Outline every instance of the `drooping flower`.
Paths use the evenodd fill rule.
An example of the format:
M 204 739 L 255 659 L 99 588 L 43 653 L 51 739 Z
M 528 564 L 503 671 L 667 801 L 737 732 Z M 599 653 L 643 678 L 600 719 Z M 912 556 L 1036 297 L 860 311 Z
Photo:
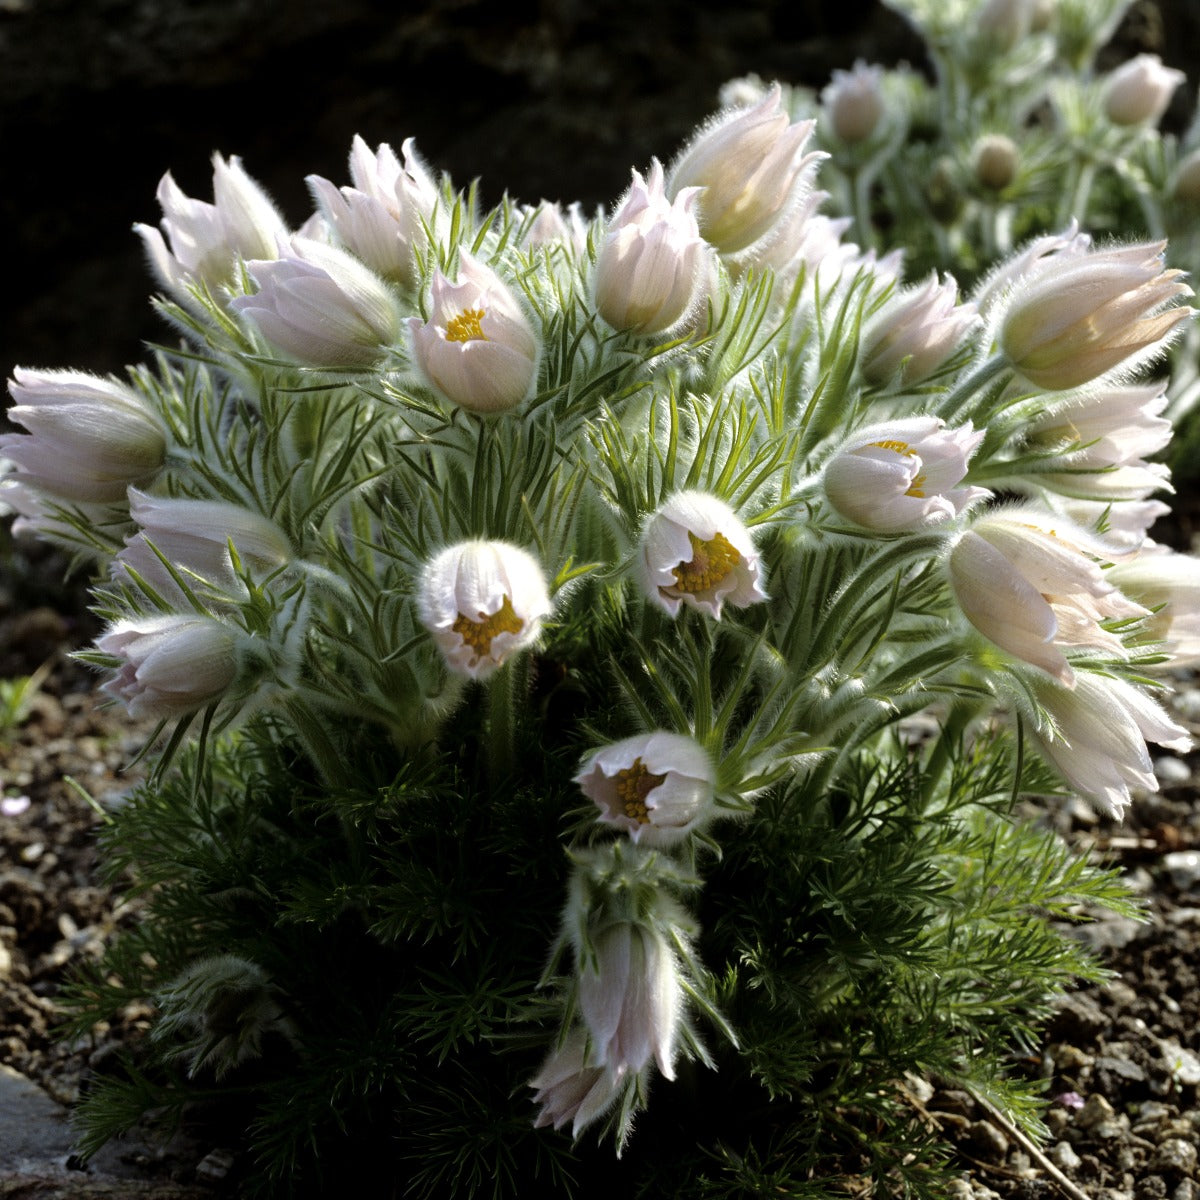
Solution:
M 1112 123 L 1121 126 L 1157 124 L 1166 111 L 1177 88 L 1186 81 L 1186 74 L 1182 71 L 1164 66 L 1158 54 L 1138 54 L 1112 71 L 1105 81 L 1102 92 L 1102 101 L 1105 114 Z
M 661 933 L 634 922 L 618 920 L 592 937 L 592 954 L 579 966 L 578 991 L 580 1011 L 592 1037 L 588 1066 L 605 1068 L 612 1076 L 641 1071 L 653 1057 L 665 1078 L 674 1080 L 674 1062 L 683 1007 L 683 992 L 676 955 Z
M 1192 748 L 1188 732 L 1171 720 L 1160 706 L 1140 689 L 1124 679 L 1081 672 L 1071 689 L 1046 682 L 1036 688 L 1037 699 L 1053 722 L 1052 727 L 1035 728 L 1034 736 L 1044 754 L 1071 786 L 1118 819 L 1130 803 L 1130 789 L 1135 787 L 1150 792 L 1159 790 L 1146 744 L 1148 740 L 1181 752 Z
M 927 378 L 947 361 L 978 321 L 977 310 L 972 303 L 957 304 L 958 286 L 952 276 L 947 275 L 940 284 L 934 271 L 923 284 L 901 290 L 868 323 L 862 338 L 861 368 L 865 379 L 876 385 L 885 384 L 898 375 L 903 384 L 914 384 Z
M 551 1126 L 556 1130 L 570 1122 L 573 1136 L 577 1136 L 586 1126 L 599 1117 L 615 1102 L 623 1090 L 628 1073 L 624 1071 L 613 1072 L 604 1067 L 589 1066 L 587 1062 L 587 1034 L 577 1027 L 571 1031 L 562 1045 L 553 1050 L 528 1084 L 537 1091 L 532 1101 L 541 1107 L 533 1127 Z
M 432 636 L 451 669 L 475 679 L 486 678 L 514 654 L 529 648 L 538 639 L 542 621 L 553 609 L 540 565 L 528 552 L 507 542 L 475 540 L 449 546 L 426 565 L 420 580 L 417 599 L 419 619 Z
M 633 184 L 612 219 L 597 256 L 595 283 L 596 307 L 603 319 L 615 328 L 645 334 L 659 334 L 679 323 L 691 310 L 699 298 L 706 257 L 711 252 L 701 235 L 693 212 L 700 188 L 684 188 L 670 202 L 664 193 L 662 165 L 654 159 L 647 180 L 633 170 Z
M 246 265 L 259 290 L 255 294 L 237 297 L 230 303 L 235 312 L 252 323 L 271 345 L 302 364 L 335 368 L 362 368 L 372 365 L 399 339 L 401 326 L 396 301 L 385 283 L 347 251 L 296 235 L 288 244 L 286 255 L 274 261 L 253 260 Z
M 1171 657 L 1165 668 L 1193 666 L 1200 662 L 1200 559 L 1152 542 L 1143 544 L 1136 557 L 1115 564 L 1107 573 L 1110 580 L 1124 593 L 1151 612 L 1142 623 L 1146 633 L 1161 644 L 1161 649 Z
M 26 428 L 29 433 L 0 435 L 0 455 L 10 460 L 9 472 L 24 492 L 31 490 L 52 501 L 98 504 L 124 503 L 128 485 L 147 482 L 163 468 L 166 451 L 166 429 L 158 416 L 135 390 L 118 382 L 70 370 L 40 371 L 17 367 L 9 386 L 15 405 L 8 410 L 9 420 Z
M 349 164 L 354 186 L 339 188 L 323 177 L 312 175 L 306 178 L 315 200 L 339 243 L 382 277 L 410 287 L 414 283 L 416 266 L 415 250 L 426 239 L 426 227 L 432 228 L 439 200 L 438 186 L 417 154 L 413 138 L 406 139 L 401 146 L 402 162 L 386 142 L 373 152 L 359 135 L 354 136 Z
M 850 71 L 833 69 L 830 83 L 822 91 L 821 99 L 831 127 L 837 138 L 851 146 L 870 139 L 879 127 L 885 111 L 885 103 L 882 88 L 883 68 L 858 59 Z
M 1119 636 L 1101 626 L 1101 621 L 1146 616 L 1146 610 L 1120 593 L 1108 580 L 1097 560 L 1112 556 L 1113 546 L 1058 516 L 1029 507 L 1016 507 L 983 516 L 956 542 L 949 559 L 951 585 L 962 611 L 979 632 L 1007 652 L 1048 672 L 1068 687 L 1076 677 L 1062 651 L 1062 646 L 1091 646 L 1124 658 L 1127 652 Z
M 704 187 L 698 210 L 699 229 L 706 240 L 723 254 L 736 254 L 772 232 L 791 204 L 799 201 L 812 169 L 824 155 L 819 153 L 800 154 L 814 128 L 814 121 L 792 123 L 781 105 L 781 89 L 776 83 L 759 103 L 750 108 L 731 109 L 698 134 L 673 165 L 667 184 L 667 195 L 675 200 L 687 188 Z
M 1182 271 L 1163 269 L 1164 241 L 1044 258 L 1013 286 L 999 327 L 1000 348 L 1019 373 L 1035 386 L 1050 391 L 1073 389 L 1096 380 L 1119 367 L 1131 368 L 1158 353 L 1174 330 L 1194 314 L 1191 308 L 1170 305 L 1175 298 L 1193 294 L 1181 279 Z
M 213 154 L 213 204 L 187 197 L 168 172 L 161 180 L 156 195 L 163 212 L 162 231 L 143 224 L 133 226 L 144 242 L 151 267 L 163 287 L 182 303 L 191 303 L 190 288 L 198 283 L 214 289 L 231 281 L 237 260 L 268 259 L 276 256 L 278 242 L 287 236 L 287 226 L 264 190 L 245 172 L 236 155 L 227 161 L 219 154 Z
M 645 595 L 675 617 L 684 603 L 719 620 L 724 602 L 739 608 L 768 599 L 763 587 L 764 571 L 748 530 L 730 507 L 713 495 L 697 491 L 683 491 L 670 496 L 648 520 L 641 536 L 638 558 L 638 576 Z
M 709 754 L 692 738 L 663 730 L 632 736 L 601 748 L 588 758 L 574 780 L 599 809 L 598 820 L 627 833 L 634 842 L 659 847 L 678 843 L 713 816 L 714 770 Z
M 858 429 L 831 459 L 823 475 L 826 493 L 833 506 L 844 516 L 869 529 L 889 533 L 926 527 L 955 517 L 969 505 L 989 494 L 984 488 L 956 486 L 966 474 L 968 462 L 984 438 L 985 430 L 974 431 L 969 423 L 957 429 L 946 431 L 944 422 L 934 417 L 913 417 Z
M 115 623 L 96 642 L 97 649 L 119 661 L 115 674 L 101 689 L 124 704 L 132 717 L 166 719 L 184 715 L 219 699 L 233 683 L 238 673 L 237 641 L 233 630 L 216 619 L 198 615 L 169 614 L 151 617 L 133 617 Z
M 536 376 L 539 345 L 529 321 L 510 289 L 492 269 L 461 249 L 458 282 L 452 283 L 437 270 L 433 276 L 430 319 L 409 318 L 415 360 L 435 389 L 458 406 L 479 413 L 496 413 L 516 407 L 527 397 Z

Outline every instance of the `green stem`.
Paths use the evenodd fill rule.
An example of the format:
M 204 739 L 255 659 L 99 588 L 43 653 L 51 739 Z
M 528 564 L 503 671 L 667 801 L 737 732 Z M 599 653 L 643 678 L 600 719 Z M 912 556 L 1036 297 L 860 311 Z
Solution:
M 496 787 L 511 773 L 514 760 L 514 710 L 518 664 L 525 664 L 525 657 L 521 656 L 516 662 L 510 661 L 499 667 L 488 680 L 486 695 L 488 774 L 492 786 Z
M 961 379 L 942 399 L 940 406 L 940 414 L 944 420 L 950 420 L 978 393 L 982 391 L 1010 368 L 1007 360 L 1001 353 L 991 355 Z

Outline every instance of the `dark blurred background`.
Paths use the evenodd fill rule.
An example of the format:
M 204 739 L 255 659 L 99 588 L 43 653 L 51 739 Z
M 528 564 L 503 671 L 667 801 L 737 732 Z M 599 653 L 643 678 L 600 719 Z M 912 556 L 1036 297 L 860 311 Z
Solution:
M 151 282 L 131 223 L 159 221 L 154 188 L 167 168 L 192 197 L 211 200 L 211 151 L 238 155 L 296 225 L 312 212 L 303 177 L 314 172 L 347 184 L 346 157 L 355 131 L 372 144 L 414 136 L 422 156 L 461 185 L 478 176 L 488 204 L 507 191 L 518 198 L 609 203 L 627 186 L 630 166 L 670 157 L 698 121 L 714 110 L 720 83 L 747 72 L 820 86 L 855 59 L 922 64 L 921 43 L 879 0 L 743 0 L 725 5 L 697 0 L 506 0 L 439 0 L 426 4 L 360 0 L 0 0 L 0 228 L 5 250 L 0 310 L 0 367 L 7 375 L 13 364 L 112 370 L 142 357 L 141 342 L 166 334 L 147 304 Z M 1200 0 L 1138 0 L 1120 30 L 1118 58 L 1146 49 L 1195 74 L 1194 51 L 1200 43 Z M 1186 116 L 1195 98 L 1180 91 L 1175 116 Z

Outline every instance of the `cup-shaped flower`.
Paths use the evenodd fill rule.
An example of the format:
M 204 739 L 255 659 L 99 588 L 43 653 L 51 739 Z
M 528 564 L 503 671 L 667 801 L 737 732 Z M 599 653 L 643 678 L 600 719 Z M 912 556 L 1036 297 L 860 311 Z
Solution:
M 461 249 L 457 282 L 451 282 L 437 270 L 433 276 L 430 319 L 409 318 L 415 360 L 434 388 L 453 403 L 476 413 L 494 413 L 509 410 L 520 404 L 529 393 L 536 377 L 539 344 L 529 321 L 510 289 L 493 270 Z
M 923 528 L 951 519 L 972 503 L 990 494 L 983 488 L 957 486 L 966 473 L 969 460 L 982 441 L 986 431 L 974 431 L 970 424 L 947 431 L 944 422 L 934 417 L 912 417 L 858 429 L 834 455 L 825 469 L 824 484 L 827 497 L 840 514 L 866 528 L 887 533 Z
M 1137 55 L 1112 71 L 1105 81 L 1102 91 L 1102 101 L 1105 114 L 1113 124 L 1121 126 L 1156 124 L 1166 111 L 1177 88 L 1187 80 L 1183 71 L 1164 66 L 1158 55 L 1145 53 Z
M 151 267 L 163 287 L 181 302 L 190 303 L 189 288 L 200 283 L 212 289 L 231 281 L 237 260 L 274 258 L 279 240 L 287 236 L 287 227 L 265 191 L 246 174 L 238 157 L 231 157 L 228 162 L 219 154 L 213 154 L 213 204 L 187 197 L 168 172 L 160 182 L 156 196 L 163 212 L 162 231 L 143 224 L 133 226 L 143 241 Z
M 1190 667 L 1200 663 L 1200 559 L 1152 542 L 1144 543 L 1136 557 L 1113 565 L 1107 573 L 1109 579 L 1129 597 L 1151 611 L 1142 624 L 1146 633 L 1160 644 L 1157 648 L 1171 656 L 1164 668 Z
M 801 153 L 814 128 L 813 120 L 792 123 L 781 105 L 781 90 L 777 84 L 752 108 L 729 110 L 700 133 L 673 164 L 667 186 L 667 195 L 676 199 L 686 188 L 705 188 L 700 200 L 698 218 L 701 235 L 721 253 L 736 254 L 772 232 L 791 204 L 799 200 L 815 165 L 825 155 Z
M 419 619 L 431 635 L 452 671 L 477 679 L 486 678 L 512 655 L 530 647 L 539 636 L 542 621 L 553 609 L 541 567 L 527 551 L 503 541 L 473 540 L 452 545 L 435 556 L 425 567 L 419 583 L 417 599 Z
M 1051 405 L 1025 427 L 1031 441 L 1040 446 L 1058 445 L 1071 452 L 1071 467 L 1102 469 L 1137 462 L 1163 449 L 1170 440 L 1173 430 L 1171 421 L 1162 416 L 1167 404 L 1165 388 L 1161 382 L 1090 390 L 1068 398 L 1064 403 Z
M 219 699 L 233 685 L 238 673 L 237 639 L 233 630 L 216 619 L 198 615 L 169 614 L 152 617 L 135 617 L 117 622 L 96 640 L 98 650 L 118 661 L 114 676 L 103 685 L 103 691 L 124 703 L 131 717 L 165 719 L 182 716 Z
M 242 506 L 224 501 L 152 496 L 130 488 L 130 514 L 141 530 L 126 540 L 126 545 L 113 562 L 113 577 L 120 581 L 131 580 L 133 573 L 173 607 L 187 608 L 187 596 L 161 559 L 169 560 L 187 585 L 202 581 L 228 597 L 245 591 L 235 571 L 229 545 L 235 548 L 243 570 L 265 574 L 291 561 L 295 554 L 285 534 L 273 520 Z
M 644 334 L 659 334 L 678 324 L 698 301 L 709 246 L 701 237 L 693 211 L 700 188 L 683 188 L 672 203 L 664 194 L 662 165 L 655 158 L 646 180 L 634 169 L 633 184 L 612 219 L 598 253 L 595 277 L 595 304 L 601 316 L 614 328 Z
M 883 70 L 879 65 L 869 65 L 860 59 L 855 62 L 851 71 L 834 69 L 829 83 L 822 92 L 822 102 L 834 135 L 843 142 L 853 145 L 870 139 L 879 127 L 885 112 L 885 102 L 882 88 Z
M 235 312 L 256 326 L 268 343 L 302 364 L 334 368 L 363 368 L 372 365 L 399 339 L 401 326 L 396 301 L 385 283 L 347 251 L 298 235 L 290 240 L 286 253 L 276 261 L 254 260 L 246 265 L 259 290 L 255 294 L 237 297 L 230 303 Z
M 739 608 L 768 599 L 763 587 L 764 571 L 748 530 L 730 506 L 711 494 L 695 490 L 674 493 L 651 515 L 642 532 L 637 561 L 638 580 L 645 595 L 674 618 L 683 603 L 719 620 L 725 602 Z
M 1107 248 L 1069 256 L 1054 255 L 1044 258 L 1013 288 L 1000 323 L 999 346 L 1015 369 L 1034 386 L 1051 391 L 1072 389 L 1091 382 L 1118 368 L 1132 368 L 1159 353 L 1174 330 L 1194 313 L 1189 307 L 1167 306 L 1178 297 L 1193 294 L 1177 270 L 1163 268 L 1164 241 Z
M 1147 740 L 1181 752 L 1192 748 L 1187 731 L 1171 720 L 1156 702 L 1136 686 L 1120 678 L 1081 672 L 1072 690 L 1046 682 L 1036 689 L 1037 700 L 1053 724 L 1033 731 L 1043 753 L 1070 785 L 1113 817 L 1120 818 L 1130 802 L 1131 787 L 1153 792 L 1159 789 L 1147 748 Z
M 662 730 L 630 737 L 603 747 L 590 756 L 574 779 L 585 795 L 599 807 L 598 820 L 625 832 L 634 841 L 653 846 L 669 846 L 682 841 L 688 834 L 707 823 L 714 814 L 715 770 L 709 755 L 693 738 Z
M 40 371 L 17 367 L 9 388 L 15 404 L 8 411 L 9 420 L 28 429 L 28 434 L 0 435 L 0 456 L 9 460 L 9 470 L 25 493 L 32 491 L 52 501 L 99 504 L 124 503 L 128 485 L 146 482 L 163 468 L 166 451 L 166 430 L 160 418 L 135 390 L 118 382 L 68 370 Z
M 432 228 L 439 199 L 438 187 L 415 150 L 414 140 L 406 139 L 401 146 L 402 162 L 386 142 L 372 152 L 360 136 L 355 135 L 350 156 L 350 171 L 355 186 L 339 188 L 322 176 L 310 175 L 306 180 L 317 204 L 340 245 L 354 254 L 381 277 L 410 287 L 414 282 L 416 269 L 415 249 L 425 241 L 427 228 Z
M 666 1079 L 673 1079 L 679 1029 L 683 1007 L 683 994 L 677 957 L 661 932 L 630 921 L 616 921 L 592 936 L 591 952 L 578 967 L 578 995 L 580 1011 L 592 1038 L 588 1066 L 605 1068 L 612 1075 L 641 1071 L 653 1058 Z
M 581 1027 L 570 1030 L 562 1045 L 553 1049 L 529 1084 L 536 1092 L 533 1101 L 541 1107 L 534 1123 L 535 1129 L 549 1125 L 558 1130 L 570 1121 L 575 1138 L 589 1124 L 602 1115 L 620 1096 L 626 1085 L 628 1072 L 587 1065 L 587 1035 Z
M 1079 232 L 1077 221 L 1073 220 L 1061 233 L 1043 235 L 1032 239 L 1012 255 L 992 268 L 975 288 L 971 298 L 981 315 L 988 319 L 1024 280 L 1052 260 L 1056 271 L 1068 261 L 1087 254 L 1093 244 L 1090 235 Z
M 976 179 L 982 187 L 992 192 L 999 192 L 1008 187 L 1016 177 L 1019 160 L 1019 151 L 1015 142 L 1004 134 L 987 134 L 978 138 L 971 150 L 971 166 Z
M 1101 622 L 1146 616 L 1146 610 L 1123 595 L 1108 581 L 1097 560 L 1112 555 L 1112 546 L 1060 516 L 1029 507 L 1016 507 L 983 516 L 960 538 L 950 554 L 949 571 L 953 592 L 965 616 L 985 637 L 1010 654 L 1043 669 L 1069 687 L 1076 676 L 1060 647 L 1090 645 L 1122 658 L 1127 654 L 1119 635 L 1103 628 Z
M 872 384 L 883 385 L 898 375 L 903 384 L 913 384 L 926 379 L 947 361 L 978 321 L 977 309 L 972 303 L 957 304 L 958 287 L 953 277 L 948 275 L 940 284 L 934 271 L 924 283 L 904 289 L 891 298 L 868 324 L 863 334 L 861 366 L 864 377 Z

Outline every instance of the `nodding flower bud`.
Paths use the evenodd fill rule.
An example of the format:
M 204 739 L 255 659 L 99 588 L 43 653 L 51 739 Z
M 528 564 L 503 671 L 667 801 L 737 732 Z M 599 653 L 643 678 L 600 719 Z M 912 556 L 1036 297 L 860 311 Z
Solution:
M 1001 134 L 988 134 L 979 138 L 972 149 L 971 158 L 972 169 L 978 182 L 989 191 L 1000 192 L 1009 186 L 1016 177 L 1019 158 L 1018 148 L 1011 138 Z
M 435 270 L 429 321 L 409 318 L 415 360 L 434 388 L 458 406 L 479 413 L 496 413 L 514 408 L 528 396 L 536 375 L 539 345 L 531 326 L 512 292 L 493 270 L 461 249 L 458 282 L 454 284 Z
M 1139 54 L 1114 70 L 1105 81 L 1102 94 L 1104 113 L 1113 124 L 1123 126 L 1157 124 L 1165 112 L 1175 91 L 1187 79 L 1184 72 L 1164 66 L 1157 54 Z
M 990 494 L 984 488 L 956 486 L 966 473 L 969 460 L 986 435 L 984 430 L 974 431 L 970 424 L 947 432 L 943 421 L 934 417 L 914 417 L 858 429 L 829 462 L 824 475 L 826 494 L 836 510 L 861 526 L 884 533 L 918 529 L 952 519 L 972 503 Z
M 1129 368 L 1154 356 L 1181 322 L 1193 316 L 1192 308 L 1167 306 L 1179 296 L 1192 295 L 1179 270 L 1164 270 L 1164 242 L 1153 242 L 1080 253 L 1050 255 L 1033 264 L 1028 274 L 1014 281 L 999 329 L 999 346 L 1016 370 L 1033 385 L 1051 391 L 1072 389 L 1092 381 L 1117 368 Z
M 577 1136 L 582 1130 L 611 1107 L 624 1089 L 630 1077 L 627 1071 L 611 1071 L 605 1066 L 589 1066 L 587 1061 L 588 1037 L 583 1028 L 577 1027 L 570 1032 L 561 1046 L 551 1052 L 529 1085 L 537 1091 L 532 1101 L 540 1107 L 533 1127 L 551 1126 L 556 1130 L 571 1121 L 573 1136 Z
M 674 494 L 651 515 L 642 533 L 638 557 L 639 581 L 646 596 L 674 618 L 683 603 L 719 620 L 725 601 L 738 608 L 768 599 L 762 585 L 764 572 L 748 530 L 730 507 L 710 493 L 687 491 Z
M 700 232 L 722 254 L 737 254 L 773 231 L 792 203 L 801 200 L 809 170 L 825 155 L 814 153 L 800 155 L 816 124 L 811 120 L 793 124 L 781 106 L 781 90 L 778 84 L 753 108 L 731 110 L 701 132 L 672 166 L 666 192 L 674 200 L 687 188 L 703 187 L 698 214 Z
M 49 500 L 69 503 L 124 504 L 128 485 L 147 482 L 163 468 L 166 452 L 166 430 L 162 421 L 138 392 L 118 382 L 68 370 L 40 371 L 17 367 L 9 387 L 14 403 L 7 415 L 12 422 L 25 427 L 29 433 L 0 435 L 0 458 L 8 459 L 17 484 L 32 502 L 37 494 Z
M 457 544 L 442 551 L 426 566 L 419 583 L 417 599 L 419 619 L 432 636 L 451 670 L 474 679 L 486 678 L 513 655 L 530 647 L 539 637 L 542 619 L 549 615 L 552 607 L 543 573 L 537 561 L 525 550 L 505 542 L 476 540 Z
M 822 100 L 831 127 L 836 137 L 850 146 L 871 139 L 879 127 L 885 112 L 885 103 L 882 88 L 883 68 L 876 65 L 868 65 L 861 59 L 856 61 L 851 71 L 833 70 L 831 83 L 822 91 Z
M 979 319 L 973 303 L 957 304 L 958 287 L 953 277 L 948 274 L 940 284 L 935 271 L 924 283 L 898 292 L 869 323 L 863 335 L 861 367 L 864 377 L 872 384 L 883 385 L 898 375 L 902 384 L 913 384 L 928 378 L 947 361 Z
M 634 169 L 634 183 L 612 219 L 598 253 L 595 280 L 596 307 L 603 319 L 615 328 L 643 334 L 659 334 L 679 323 L 691 311 L 699 296 L 706 260 L 711 251 L 701 236 L 693 211 L 700 188 L 683 188 L 672 203 L 664 194 L 662 165 L 655 159 L 646 180 Z
M 1033 23 L 1037 0 L 986 0 L 974 18 L 974 26 L 979 35 L 987 42 L 1004 51 L 1013 49 L 1030 34 Z
M 377 362 L 400 335 L 400 317 L 394 297 L 383 281 L 347 251 L 297 235 L 288 243 L 285 255 L 274 261 L 250 261 L 246 267 L 259 289 L 255 294 L 237 297 L 230 303 L 234 311 L 257 327 L 268 343 L 302 364 L 334 368 L 365 368 Z

